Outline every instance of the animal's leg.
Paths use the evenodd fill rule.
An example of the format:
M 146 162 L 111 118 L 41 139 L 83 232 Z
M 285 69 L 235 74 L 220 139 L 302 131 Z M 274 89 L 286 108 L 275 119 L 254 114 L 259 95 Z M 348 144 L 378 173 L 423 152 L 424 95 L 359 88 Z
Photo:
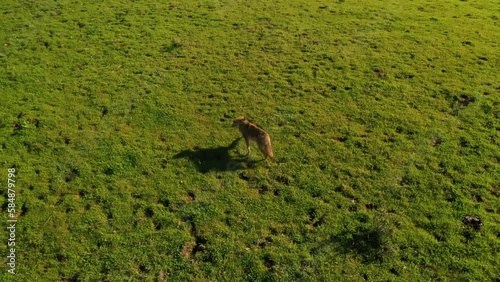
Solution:
M 248 138 L 245 138 L 246 143 L 247 147 L 247 155 L 250 156 L 250 143 Z

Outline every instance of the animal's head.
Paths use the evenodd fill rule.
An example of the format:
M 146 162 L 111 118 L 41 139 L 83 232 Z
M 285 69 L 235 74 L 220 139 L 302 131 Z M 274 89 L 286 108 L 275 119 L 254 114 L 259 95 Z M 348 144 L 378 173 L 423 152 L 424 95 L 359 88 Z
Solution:
M 241 116 L 239 117 L 238 117 L 233 121 L 232 126 L 235 127 L 240 127 L 238 126 L 246 120 L 246 118 L 242 116 Z

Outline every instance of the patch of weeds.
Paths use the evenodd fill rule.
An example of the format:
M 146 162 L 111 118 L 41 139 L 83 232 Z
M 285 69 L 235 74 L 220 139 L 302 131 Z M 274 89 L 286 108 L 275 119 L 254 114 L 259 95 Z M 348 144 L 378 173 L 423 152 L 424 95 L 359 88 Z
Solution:
M 369 215 L 364 213 L 356 212 L 349 218 L 345 219 L 343 230 L 339 233 L 332 235 L 328 241 L 321 244 L 311 251 L 318 252 L 328 244 L 334 244 L 340 253 L 351 253 L 360 258 L 364 263 L 375 263 L 390 259 L 390 254 L 392 246 L 391 239 L 392 241 L 393 228 L 389 221 L 381 215 L 377 215 L 373 220 Z

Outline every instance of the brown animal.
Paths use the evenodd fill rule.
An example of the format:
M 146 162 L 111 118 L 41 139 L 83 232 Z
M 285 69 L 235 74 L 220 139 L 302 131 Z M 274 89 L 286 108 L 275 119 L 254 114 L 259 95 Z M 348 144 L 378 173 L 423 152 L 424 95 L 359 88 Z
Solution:
M 232 126 L 234 127 L 238 127 L 244 138 L 246 142 L 247 148 L 247 154 L 250 158 L 250 140 L 255 141 L 257 144 L 259 149 L 264 156 L 264 160 L 268 158 L 274 159 L 274 157 L 269 134 L 262 129 L 256 125 L 250 122 L 244 117 L 240 116 L 233 121 Z

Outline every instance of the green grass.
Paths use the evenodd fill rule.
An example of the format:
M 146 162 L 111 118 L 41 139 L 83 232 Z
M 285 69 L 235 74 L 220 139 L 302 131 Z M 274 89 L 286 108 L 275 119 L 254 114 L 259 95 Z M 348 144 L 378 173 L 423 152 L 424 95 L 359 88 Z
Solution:
M 0 143 L 1 181 L 7 181 L 7 167 L 17 168 L 16 281 L 425 281 L 430 280 L 491 281 L 500 277 L 499 265 L 500 241 L 500 104 L 499 7 L 495 1 L 319 1 L 105 1 L 3 1 L 0 10 L 0 90 Z M 248 117 L 270 132 L 277 160 L 271 163 L 255 162 L 260 156 L 254 145 L 251 163 L 246 161 L 244 143 L 230 121 L 241 114 Z M 462 224 L 463 217 L 471 214 L 480 216 L 484 225 L 477 231 Z M 0 228 L 2 263 L 7 263 L 7 230 Z M 7 187 L 2 185 L 2 220 L 6 226 Z M 12 278 L 4 266 L 0 280 Z

